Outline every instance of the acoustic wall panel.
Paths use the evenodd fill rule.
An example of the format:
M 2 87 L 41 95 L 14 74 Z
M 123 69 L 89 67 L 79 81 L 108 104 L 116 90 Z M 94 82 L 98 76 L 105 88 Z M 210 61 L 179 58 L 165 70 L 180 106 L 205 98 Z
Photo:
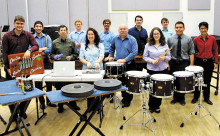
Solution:
M 74 22 L 77 20 L 81 20 L 83 23 L 83 27 L 82 27 L 85 32 L 88 27 L 88 5 L 87 1 L 89 0 L 69 0 L 69 22 L 70 32 L 76 29 L 75 28 Z
M 51 25 L 55 24 L 62 25 L 62 24 L 67 26 L 68 28 L 69 20 L 69 15 L 68 4 L 68 0 L 48 0 L 49 16 L 49 20 L 48 24 Z
M 26 4 L 26 0 L 8 0 L 8 6 L 9 12 L 8 10 L 9 14 L 9 21 L 10 29 L 11 31 L 14 27 L 13 23 L 14 21 L 15 16 L 20 15 L 24 17 L 25 21 L 25 25 L 24 30 L 28 30 L 28 26 L 29 28 L 28 23 L 27 16 L 26 7 L 27 9 Z
M 188 9 L 191 10 L 209 10 L 210 8 L 210 0 L 188 0 Z
M 219 35 L 220 37 L 220 11 L 219 13 L 220 1 L 219 0 L 215 0 L 215 2 L 214 6 L 215 4 L 214 9 L 214 33 L 215 35 Z
M 8 23 L 7 9 L 7 0 L 0 0 L 0 6 L 1 4 L 0 13 L 0 26 L 7 25 L 8 25 L 9 21 Z
M 108 2 L 104 0 L 92 0 L 94 1 L 89 0 L 89 27 L 93 27 L 94 28 L 99 32 L 103 31 L 104 28 L 103 27 L 102 23 L 104 19 L 109 18 L 108 13 Z
M 112 10 L 129 10 L 133 11 L 140 10 L 177 10 L 179 9 L 180 1 L 178 0 L 128 0 L 112 0 Z
M 29 20 L 29 25 L 30 29 L 32 27 L 34 27 L 35 20 L 36 21 L 42 21 L 44 26 L 48 25 L 47 10 L 47 0 L 29 0 L 28 3 L 28 10 L 29 14 L 28 12 Z

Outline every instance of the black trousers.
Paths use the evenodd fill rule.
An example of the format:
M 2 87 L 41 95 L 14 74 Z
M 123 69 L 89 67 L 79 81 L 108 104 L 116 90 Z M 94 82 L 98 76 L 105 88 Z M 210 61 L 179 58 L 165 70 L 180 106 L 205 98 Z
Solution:
M 44 69 L 53 69 L 53 64 L 51 63 L 50 62 L 48 58 L 44 58 Z M 54 83 L 50 82 L 45 82 L 46 84 L 46 89 L 47 87 L 46 92 L 51 91 L 52 91 L 52 84 Z M 41 90 L 43 90 L 42 86 L 42 82 L 38 81 L 35 82 L 35 87 Z M 40 102 L 43 106 L 45 103 L 45 101 L 43 96 L 40 96 L 39 99 Z M 50 102 L 48 98 L 47 99 L 47 104 Z
M 120 92 L 122 93 L 122 96 L 125 101 L 130 101 L 128 102 L 132 101 L 133 97 L 133 94 L 128 93 L 125 91 Z M 136 70 L 135 63 L 133 59 L 129 65 L 127 62 L 126 67 L 126 71 L 135 70 Z M 126 80 L 124 73 L 121 78 L 118 79 L 123 82 L 122 83 L 124 86 L 126 82 Z
M 20 111 L 25 112 L 26 110 L 25 106 L 27 102 L 28 101 L 24 101 L 20 103 L 20 108 L 19 106 Z M 4 70 L 6 74 L 5 78 L 6 76 L 6 80 L 14 80 L 12 78 L 8 73 L 6 69 L 4 69 Z M 10 112 L 13 113 L 13 112 L 15 108 L 15 104 L 11 104 L 13 105 L 9 105 Z M 21 114 L 23 114 L 22 112 Z
M 149 109 L 153 110 L 158 109 L 159 109 L 162 102 L 162 98 L 157 98 L 151 95 L 149 97 L 149 103 L 148 101 Z M 168 74 L 168 69 L 166 69 L 162 71 L 157 71 L 147 70 L 147 71 L 150 75 L 163 73 L 164 74 Z
M 185 71 L 185 67 L 189 66 L 190 65 L 190 61 L 188 60 L 177 61 L 172 59 L 172 60 L 169 61 L 170 67 L 170 73 L 172 76 L 173 72 L 178 71 Z M 185 99 L 185 94 L 183 93 L 174 92 L 174 96 L 173 97 L 175 101 L 184 101 Z
M 204 83 L 208 86 L 206 87 L 202 87 L 204 100 L 208 100 L 210 97 L 210 87 L 211 79 L 214 67 L 213 60 L 211 59 L 202 59 L 196 58 L 195 65 L 197 65 L 203 67 L 204 71 L 203 70 L 203 75 Z M 198 91 L 198 87 L 195 88 L 194 97 L 196 99 L 198 99 L 200 95 L 200 92 Z

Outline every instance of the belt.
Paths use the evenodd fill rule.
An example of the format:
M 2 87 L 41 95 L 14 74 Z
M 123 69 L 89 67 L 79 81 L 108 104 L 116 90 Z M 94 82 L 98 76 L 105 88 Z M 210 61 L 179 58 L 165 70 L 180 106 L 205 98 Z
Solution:
M 190 61 L 189 60 L 185 59 L 173 59 L 171 60 L 177 63 L 186 62 Z
M 212 58 L 203 59 L 199 58 L 195 58 L 198 60 L 203 62 L 212 61 Z

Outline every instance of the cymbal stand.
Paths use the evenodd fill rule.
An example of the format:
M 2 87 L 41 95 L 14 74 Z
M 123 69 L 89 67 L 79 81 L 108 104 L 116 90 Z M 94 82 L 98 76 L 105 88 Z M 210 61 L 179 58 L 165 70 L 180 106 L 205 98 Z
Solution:
M 181 124 L 180 127 L 184 127 L 184 124 L 192 115 L 194 111 L 196 116 L 198 111 L 199 117 L 200 118 L 204 117 L 207 115 L 202 116 L 201 115 L 201 108 L 204 108 L 207 112 L 209 114 L 206 114 L 212 117 L 219 126 L 219 130 L 220 128 L 220 123 L 218 121 L 212 114 L 202 103 L 202 96 L 203 94 L 202 87 L 206 87 L 208 85 L 204 84 L 204 83 L 203 79 L 202 74 L 199 74 L 197 78 L 196 79 L 197 82 L 196 87 L 197 85 L 200 92 L 200 97 L 199 104 L 196 106 L 195 107 L 191 113 L 187 116 Z
M 143 81 L 140 81 L 139 89 L 142 97 L 142 103 L 143 101 L 142 108 L 137 111 L 127 120 L 121 125 L 120 129 L 123 129 L 123 126 L 136 115 L 137 115 L 138 112 L 142 112 L 143 114 L 143 122 L 140 124 L 128 124 L 131 125 L 140 125 L 145 127 L 151 130 L 154 134 L 156 136 L 156 131 L 155 129 L 152 121 L 156 122 L 156 120 L 149 110 L 149 109 L 146 108 L 146 99 L 148 99 L 147 91 L 151 90 L 150 89 L 150 84 L 148 83 L 147 82 L 146 89 L 143 87 L 145 87 L 145 83 L 144 85 Z M 151 129 L 147 127 L 147 124 L 150 123 Z M 147 116 L 147 121 L 146 119 Z
M 108 100 L 103 106 L 104 109 L 104 107 L 108 102 L 109 104 L 112 99 L 114 104 L 114 109 L 117 110 L 115 109 L 119 108 L 121 113 L 122 113 L 123 117 L 123 120 L 126 120 L 126 118 L 123 111 L 122 107 L 121 102 L 118 97 L 114 94 L 113 93 L 113 97 Z M 118 76 L 114 77 L 116 76 L 111 76 L 110 79 L 118 79 Z M 116 108 L 116 104 L 117 102 L 117 106 Z

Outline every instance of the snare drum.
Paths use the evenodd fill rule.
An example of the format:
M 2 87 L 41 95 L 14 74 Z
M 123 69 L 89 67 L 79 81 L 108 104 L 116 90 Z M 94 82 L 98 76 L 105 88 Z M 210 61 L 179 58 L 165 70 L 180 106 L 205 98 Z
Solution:
M 194 83 L 195 77 L 194 79 L 194 74 L 193 72 L 185 71 L 176 71 L 178 72 L 174 72 L 173 75 L 175 77 L 174 84 L 174 91 L 181 93 L 190 93 L 194 91 L 195 91 Z
M 192 66 L 188 66 L 184 69 L 187 71 L 193 72 L 195 75 L 195 77 L 201 77 L 203 75 L 203 71 L 204 71 L 203 67 L 199 66 L 194 66 L 196 65 Z
M 122 76 L 126 70 L 126 66 L 125 63 L 110 62 L 106 62 L 108 63 L 105 63 L 105 73 L 107 77 L 113 77 Z
M 140 85 L 140 80 L 142 80 L 145 82 L 143 83 L 149 82 L 149 79 L 150 75 L 148 73 L 139 71 L 127 71 L 125 74 L 125 78 L 126 82 L 125 84 L 127 88 L 128 86 L 128 92 L 133 93 L 140 93 L 139 89 Z
M 150 77 L 152 85 L 150 94 L 155 97 L 158 98 L 168 98 L 173 96 L 173 85 L 174 77 L 172 75 L 164 74 L 154 74 Z

